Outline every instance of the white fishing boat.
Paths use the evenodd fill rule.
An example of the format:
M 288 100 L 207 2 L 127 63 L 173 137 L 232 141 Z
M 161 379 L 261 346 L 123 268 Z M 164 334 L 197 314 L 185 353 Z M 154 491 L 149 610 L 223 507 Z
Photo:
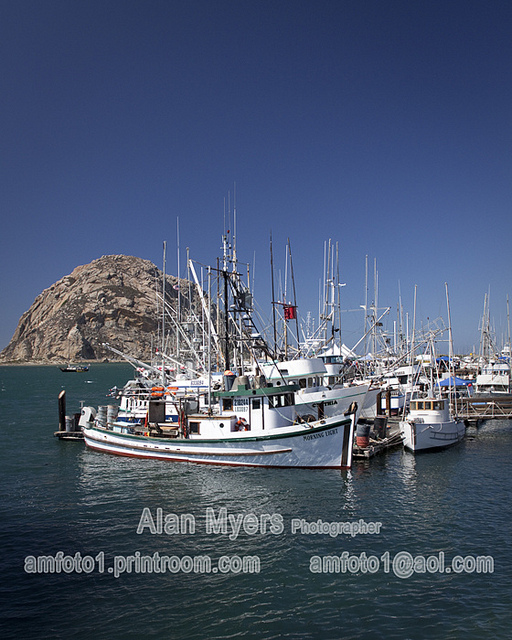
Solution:
M 176 399 L 176 420 L 165 420 L 165 402 L 158 400 L 150 401 L 147 419 L 144 425 L 132 424 L 118 420 L 98 422 L 94 407 L 83 407 L 80 420 L 86 445 L 95 450 L 122 456 L 223 465 L 294 468 L 347 468 L 351 467 L 355 419 L 355 411 L 348 416 L 341 415 L 305 423 L 297 414 L 294 400 L 297 389 L 295 385 L 255 388 L 254 382 L 247 378 L 247 382 L 235 385 L 232 390 L 214 392 L 211 407 L 204 411 L 190 411 L 185 402 Z
M 502 359 L 497 361 L 491 361 L 483 365 L 480 373 L 476 376 L 475 393 L 483 395 L 507 395 L 511 393 L 510 380 L 510 364 Z
M 259 367 L 263 354 L 275 364 L 275 358 L 254 325 L 252 318 L 252 296 L 248 285 L 242 281 L 237 265 L 236 252 L 228 237 L 224 236 L 224 258 L 220 269 L 208 268 L 208 273 L 217 273 L 224 309 L 222 313 L 211 301 L 217 297 L 212 292 L 210 275 L 208 279 L 208 293 L 203 292 L 190 260 L 189 265 L 197 286 L 207 327 L 205 376 L 170 380 L 161 372 L 149 367 L 147 380 L 132 381 L 121 393 L 121 407 L 102 407 L 97 411 L 92 407 L 83 407 L 80 419 L 86 445 L 92 449 L 117 455 L 165 460 L 240 466 L 316 468 L 347 468 L 351 467 L 353 439 L 358 403 L 347 403 L 344 411 L 329 415 L 331 405 L 321 405 L 327 389 L 318 383 L 308 400 L 307 413 L 300 399 L 301 386 L 279 374 L 279 380 L 269 381 L 262 376 Z M 215 376 L 213 361 L 221 361 L 224 373 L 221 383 Z M 217 314 L 222 334 L 216 328 L 213 318 Z M 132 358 L 132 364 L 140 364 Z
M 269 386 L 278 386 L 285 384 L 295 384 L 298 388 L 295 395 L 295 405 L 298 416 L 308 419 L 319 419 L 344 414 L 354 402 L 357 406 L 356 420 L 359 416 L 360 408 L 362 408 L 369 388 L 369 384 L 354 385 L 334 384 L 332 387 L 324 383 L 329 373 L 322 358 L 296 358 L 298 359 L 272 363 L 260 364 L 261 370 Z
M 481 395 L 507 395 L 511 393 L 510 376 L 510 361 L 511 348 L 509 302 L 507 297 L 508 344 L 503 347 L 500 354 L 491 328 L 490 311 L 490 292 L 484 296 L 484 310 L 481 322 L 481 333 L 479 359 L 479 369 L 475 384 L 475 393 Z
M 430 397 L 411 400 L 409 411 L 406 419 L 400 422 L 400 428 L 404 438 L 404 447 L 414 452 L 438 450 L 456 444 L 464 438 L 465 432 L 464 422 L 453 417 L 450 412 L 450 403 L 448 398 L 439 398 Z
M 408 413 L 405 419 L 400 422 L 400 427 L 404 440 L 404 447 L 415 453 L 423 451 L 432 451 L 442 449 L 457 444 L 465 437 L 465 423 L 456 416 L 456 409 L 452 411 L 452 401 L 456 407 L 455 387 L 450 383 L 448 387 L 448 397 L 441 394 L 439 362 L 435 355 L 435 337 L 441 331 L 432 331 L 428 340 L 428 347 L 425 353 L 420 359 L 424 366 L 428 366 L 430 381 L 430 389 L 425 398 L 414 395 L 410 402 Z M 449 366 L 453 365 L 453 347 L 448 290 L 448 286 L 445 282 L 449 328 L 449 348 L 450 354 L 448 358 Z M 449 382 L 454 380 L 453 372 Z M 437 380 L 434 385 L 434 376 Z

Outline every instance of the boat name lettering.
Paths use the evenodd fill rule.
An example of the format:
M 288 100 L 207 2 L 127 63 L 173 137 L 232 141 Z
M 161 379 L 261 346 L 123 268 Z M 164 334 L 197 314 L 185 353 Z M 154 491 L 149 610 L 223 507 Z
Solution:
M 334 428 L 326 431 L 324 431 L 317 433 L 310 433 L 303 436 L 303 440 L 307 441 L 334 435 L 338 433 L 338 428 Z
M 325 437 L 324 436 L 324 432 L 319 432 L 321 433 L 314 433 L 308 434 L 303 436 L 303 439 L 306 441 L 312 440 Z

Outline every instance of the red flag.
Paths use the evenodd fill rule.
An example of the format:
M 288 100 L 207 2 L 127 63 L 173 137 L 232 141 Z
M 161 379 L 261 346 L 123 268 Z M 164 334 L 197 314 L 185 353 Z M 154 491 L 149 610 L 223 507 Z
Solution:
M 290 305 L 286 305 L 285 303 L 284 308 L 284 316 L 285 320 L 292 320 L 296 319 L 296 306 Z

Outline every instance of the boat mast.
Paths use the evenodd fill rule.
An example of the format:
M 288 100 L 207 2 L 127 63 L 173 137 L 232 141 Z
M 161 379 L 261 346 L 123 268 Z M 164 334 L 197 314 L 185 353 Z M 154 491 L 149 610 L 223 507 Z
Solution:
M 414 291 L 413 318 L 412 334 L 409 355 L 409 359 L 410 369 L 408 375 L 408 383 L 411 399 L 413 396 L 413 391 L 415 382 L 416 374 L 414 366 L 415 337 L 416 315 L 417 287 L 415 284 Z M 407 401 L 404 404 L 404 417 L 406 411 Z
M 211 269 L 212 268 L 208 267 L 208 305 L 207 312 L 208 334 L 208 365 L 207 369 L 208 373 L 208 408 L 211 412 L 211 402 L 212 380 L 212 366 L 211 349 L 212 329 L 211 306 Z
M 180 267 L 180 239 L 179 220 L 179 216 L 177 219 L 177 267 L 178 289 L 177 319 L 178 326 L 181 326 L 181 290 Z M 176 354 L 178 358 L 180 358 L 180 333 L 178 330 L 176 333 Z
M 374 316 L 374 320 L 377 316 L 378 310 L 378 281 L 377 260 L 378 259 L 374 258 Z M 372 336 L 372 349 L 375 356 L 377 349 L 377 324 L 378 323 L 374 322 L 374 330 Z
M 275 300 L 274 277 L 273 255 L 272 240 L 272 233 L 270 233 L 270 253 L 271 275 L 271 290 L 272 300 L 273 322 L 274 346 L 274 359 L 277 355 L 277 330 L 276 323 Z
M 335 296 L 336 294 L 335 318 L 335 326 L 334 330 L 338 333 L 338 348 L 340 357 L 342 357 L 342 322 L 341 299 L 341 288 L 346 285 L 340 282 L 339 259 L 339 244 L 337 241 L 335 246 L 336 254 L 336 289 Z M 336 319 L 337 314 L 337 321 Z
M 285 309 L 287 302 L 287 286 L 288 270 L 287 249 L 285 252 L 285 266 L 284 289 L 284 293 L 281 286 L 281 292 L 280 299 L 282 300 L 283 308 L 283 321 L 284 343 L 284 359 L 288 361 L 288 329 L 287 324 L 286 313 Z
M 294 311 L 293 314 L 295 321 L 296 325 L 296 329 L 297 345 L 299 352 L 300 357 L 300 345 L 299 332 L 298 319 L 296 311 L 297 306 L 296 297 L 296 292 L 294 274 L 292 256 L 290 240 L 288 237 L 288 246 L 290 262 L 290 267 L 292 283 L 293 295 L 293 307 Z
M 162 376 L 161 374 L 162 383 L 164 386 L 166 381 L 165 376 L 165 361 L 164 357 L 165 349 L 165 316 L 166 282 L 166 241 L 164 241 L 163 246 L 163 272 L 162 295 L 162 341 L 161 349 L 162 363 Z
M 448 322 L 449 340 L 449 371 L 450 375 L 449 396 L 450 405 L 453 400 L 454 404 L 454 411 L 455 417 L 457 414 L 457 395 L 455 392 L 455 381 L 453 363 L 453 342 L 450 307 L 448 288 L 448 284 L 445 282 L 446 297 L 447 305 Z
M 511 340 L 510 323 L 509 302 L 509 296 L 507 293 L 507 316 L 508 338 L 508 363 L 510 368 L 511 363 L 512 365 L 511 358 L 512 355 L 511 350 Z
M 223 240 L 223 264 L 222 271 L 224 294 L 224 332 L 225 336 L 224 347 L 224 352 L 225 370 L 229 369 L 229 317 L 228 310 L 229 306 L 228 299 L 228 277 L 229 277 L 227 269 L 228 261 L 228 240 L 227 235 L 224 235 Z
M 365 293 L 364 316 L 364 336 L 368 337 L 368 254 L 365 257 Z M 367 357 L 365 357 L 364 364 L 364 376 L 366 377 L 368 374 L 368 361 Z M 369 342 L 367 337 L 365 344 L 365 356 L 368 356 L 369 348 Z

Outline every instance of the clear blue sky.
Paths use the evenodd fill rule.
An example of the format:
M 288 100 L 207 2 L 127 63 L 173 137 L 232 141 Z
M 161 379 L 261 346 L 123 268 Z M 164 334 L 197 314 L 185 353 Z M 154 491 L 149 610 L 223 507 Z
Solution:
M 182 257 L 188 245 L 196 259 L 210 264 L 219 253 L 225 198 L 236 182 L 239 257 L 256 264 L 257 293 L 261 306 L 270 300 L 269 235 L 272 229 L 276 259 L 284 264 L 285 242 L 291 238 L 300 314 L 317 311 L 318 282 L 322 276 L 324 242 L 330 238 L 340 243 L 344 309 L 357 309 L 364 301 L 365 256 L 378 262 L 380 303 L 395 310 L 400 286 L 405 310 L 412 314 L 413 287 L 417 284 L 419 320 L 446 315 L 444 282 L 449 284 L 455 347 L 469 352 L 478 341 L 484 294 L 491 289 L 491 315 L 500 336 L 506 331 L 506 295 L 511 293 L 512 219 L 512 3 L 507 0 L 181 0 L 19 0 L 0 4 L 1 126 L 0 349 L 7 345 L 23 312 L 41 291 L 80 265 L 106 254 L 127 254 L 149 259 L 161 266 L 162 242 L 168 240 L 168 270 L 175 273 L 176 219 L 180 219 Z M 350 347 L 359 339 L 363 324 L 362 313 L 344 313 L 344 340 Z

